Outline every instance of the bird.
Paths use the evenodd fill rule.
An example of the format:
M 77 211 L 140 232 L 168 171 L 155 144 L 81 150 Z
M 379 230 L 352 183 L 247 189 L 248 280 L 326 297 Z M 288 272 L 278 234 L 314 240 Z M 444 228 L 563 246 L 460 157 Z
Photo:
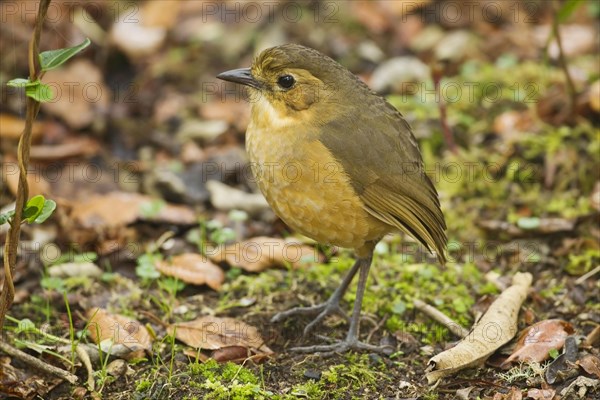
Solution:
M 342 353 L 348 351 L 384 352 L 389 350 L 359 340 L 360 313 L 375 246 L 387 233 L 404 232 L 423 244 L 443 265 L 446 260 L 446 225 L 437 192 L 430 178 L 426 175 L 422 156 L 410 126 L 398 110 L 346 68 L 330 57 L 314 49 L 293 43 L 268 48 L 259 53 L 249 67 L 236 69 L 217 74 L 218 79 L 243 85 L 248 88 L 251 111 L 245 138 L 245 146 L 257 185 L 276 214 L 290 228 L 318 242 L 354 250 L 356 261 L 326 302 L 313 306 L 293 308 L 277 314 L 270 320 L 275 323 L 296 315 L 318 315 L 303 329 L 306 335 L 328 315 L 337 313 L 345 315 L 340 306 L 344 294 L 358 272 L 357 290 L 347 333 L 344 339 L 333 343 L 296 347 L 289 350 L 312 353 Z

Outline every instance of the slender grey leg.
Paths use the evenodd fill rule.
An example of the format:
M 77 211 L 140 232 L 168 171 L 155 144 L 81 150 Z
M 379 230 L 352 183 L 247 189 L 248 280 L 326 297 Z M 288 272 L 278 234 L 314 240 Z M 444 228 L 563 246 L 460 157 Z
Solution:
M 348 318 L 339 305 L 342 298 L 352 280 L 361 266 L 360 260 L 357 260 L 345 276 L 338 287 L 326 302 L 310 307 L 296 307 L 286 311 L 279 313 L 272 317 L 271 322 L 279 322 L 293 315 L 307 315 L 319 313 L 317 317 L 306 326 L 304 330 L 304 335 L 306 335 L 319 323 L 327 316 L 334 313 L 338 313 Z
M 361 342 L 358 339 L 359 334 L 360 316 L 361 309 L 370 267 L 371 266 L 372 256 L 368 256 L 370 257 L 357 260 L 360 271 L 356 297 L 350 322 L 350 326 L 345 340 L 329 345 L 319 345 L 291 348 L 292 351 L 311 353 L 317 352 L 322 353 L 344 352 L 351 349 L 356 350 L 365 350 L 375 352 L 384 352 L 389 349 L 389 346 L 376 346 Z
M 364 260 L 360 260 L 361 264 L 359 276 L 359 280 L 357 286 L 357 291 L 348 332 L 346 342 L 354 342 L 358 341 L 358 337 L 360 324 L 360 314 L 369 271 L 371 265 L 372 257 Z

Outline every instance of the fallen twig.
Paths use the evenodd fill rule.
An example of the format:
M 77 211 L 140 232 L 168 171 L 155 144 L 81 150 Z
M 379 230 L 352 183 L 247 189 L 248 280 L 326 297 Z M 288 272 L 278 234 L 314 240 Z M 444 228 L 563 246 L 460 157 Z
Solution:
M 588 279 L 596 274 L 600 272 L 600 265 L 585 274 L 581 276 L 576 280 L 575 279 L 575 284 L 579 285 L 583 283 Z
M 87 382 L 89 390 L 94 390 L 95 382 L 93 377 L 94 373 L 92 365 L 92 360 L 95 361 L 99 360 L 98 352 L 96 347 L 90 345 L 77 342 L 75 345 L 75 351 L 82 363 L 86 368 L 88 375 Z M 29 332 L 43 336 L 46 340 L 63 344 L 64 346 L 56 348 L 60 353 L 63 349 L 65 353 L 73 350 L 73 343 L 67 339 L 53 335 L 36 327 L 28 327 Z M 14 348 L 7 344 L 6 345 L 11 349 L 16 350 L 16 353 L 11 353 L 12 356 L 26 363 L 29 362 L 21 357 L 33 357 L 28 354 Z M 50 367 L 68 374 L 69 373 L 56 367 L 50 365 Z M 20 321 L 10 318 L 16 322 Z M 63 377 L 62 373 L 57 375 Z M 0 347 L 0 351 L 5 348 Z M 43 365 L 48 365 L 41 361 Z M 37 362 L 34 367 L 38 366 Z M 0 344 L 5 345 L 1 341 Z
M 447 328 L 455 335 L 462 338 L 466 337 L 469 333 L 469 331 L 450 318 L 440 311 L 433 307 L 418 299 L 415 299 L 413 303 L 416 309 L 422 312 L 437 322 L 438 322 Z
M 37 369 L 56 376 L 66 380 L 72 384 L 76 384 L 78 380 L 77 376 L 62 369 L 46 363 L 24 352 L 13 347 L 6 342 L 0 341 L 0 350 L 9 355 Z
M 369 332 L 367 336 L 366 342 L 369 343 L 372 337 L 385 323 L 388 319 L 389 316 L 386 314 L 379 322 L 375 322 L 374 326 Z
M 587 335 L 584 344 L 593 347 L 599 343 L 600 343 L 600 325 L 598 325 Z
M 75 350 L 79 358 L 82 362 L 86 369 L 88 374 L 87 381 L 87 386 L 90 391 L 94 391 L 95 389 L 94 371 L 92 367 L 90 358 L 88 353 L 83 347 L 78 345 Z

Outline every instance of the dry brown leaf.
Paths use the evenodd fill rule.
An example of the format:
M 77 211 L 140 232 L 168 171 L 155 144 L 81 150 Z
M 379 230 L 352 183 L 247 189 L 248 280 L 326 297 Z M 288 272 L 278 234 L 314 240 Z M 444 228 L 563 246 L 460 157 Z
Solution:
M 43 160 L 54 160 L 80 156 L 89 156 L 97 154 L 100 148 L 98 141 L 87 137 L 71 137 L 64 143 L 56 145 L 35 145 L 31 147 L 30 155 L 32 159 Z
M 18 140 L 23 132 L 25 125 L 25 120 L 20 118 L 19 117 L 4 113 L 0 113 L 0 139 L 9 139 Z M 35 140 L 41 136 L 43 131 L 43 123 L 38 121 L 34 121 L 32 127 L 32 140 Z
M 569 385 L 561 390 L 560 395 L 562 399 L 591 399 L 591 397 L 585 397 L 588 391 L 592 392 L 596 390 L 596 388 L 600 388 L 600 380 L 596 379 L 592 379 L 584 376 L 578 376 L 575 380 L 571 381 Z
M 473 390 L 476 387 L 472 386 L 469 386 L 464 388 L 456 390 L 456 398 L 459 400 L 469 400 L 470 396 L 470 394 Z
M 522 400 L 523 397 L 521 392 L 519 388 L 513 387 L 511 387 L 511 390 L 506 395 L 504 398 L 506 400 Z
M 139 209 L 140 207 L 139 195 L 131 193 L 114 192 L 107 195 L 99 195 L 88 198 L 74 204 L 72 216 L 73 220 L 77 221 L 79 225 L 86 228 L 107 227 L 113 227 L 126 225 L 135 221 L 140 213 Z
M 216 361 L 221 363 L 230 361 L 232 362 L 236 362 L 242 361 L 246 359 L 251 355 L 246 347 L 240 346 L 231 346 L 218 349 L 213 352 L 211 357 Z
M 144 215 L 143 210 L 144 205 L 150 205 L 156 200 L 151 197 L 135 193 L 119 192 L 113 192 L 108 194 L 92 196 L 73 203 L 73 210 L 70 217 L 77 222 L 81 227 L 88 228 L 106 228 L 122 226 L 129 224 L 138 219 L 187 225 L 196 223 L 196 216 L 192 209 L 186 206 L 178 205 L 165 204 L 160 207 L 154 215 Z
M 238 320 L 231 318 L 222 318 L 211 316 L 205 316 L 192 321 L 172 324 L 168 328 L 169 334 L 174 335 L 179 340 L 190 346 L 201 349 L 214 350 L 232 346 L 241 346 L 251 350 L 255 353 L 273 354 L 272 350 L 265 345 L 264 341 L 256 328 Z
M 429 369 L 434 369 L 426 374 L 429 384 L 433 384 L 444 377 L 466 368 L 482 363 L 494 352 L 513 338 L 517 329 L 517 319 L 520 307 L 525 299 L 532 280 L 532 275 L 528 273 L 517 273 L 513 278 L 512 286 L 502 292 L 484 315 L 472 328 L 469 335 L 459 342 L 456 346 L 433 357 L 429 361 Z
M 140 220 L 162 222 L 180 225 L 192 225 L 197 223 L 198 219 L 196 214 L 190 206 L 171 204 L 164 204 L 155 216 L 139 214 Z M 151 197 L 146 197 L 144 202 L 153 201 Z
M 83 58 L 77 58 L 61 68 L 48 71 L 44 78 L 44 82 L 50 86 L 56 97 L 51 101 L 42 103 L 42 108 L 47 112 L 63 119 L 70 128 L 80 129 L 89 125 L 106 110 L 111 98 L 110 90 L 104 85 L 102 74 L 98 66 Z
M 225 279 L 224 272 L 217 266 L 210 261 L 203 255 L 191 253 L 187 253 L 172 257 L 170 261 L 160 261 L 156 263 L 156 269 L 165 275 L 175 277 L 186 283 L 201 285 L 205 284 L 218 291 Z
M 99 308 L 92 308 L 86 313 L 89 319 L 88 326 L 88 332 L 93 341 L 101 345 L 104 351 L 110 351 L 112 355 L 114 350 L 122 351 L 123 347 L 131 353 L 141 351 L 149 351 L 152 346 L 152 339 L 145 326 L 133 319 L 121 315 L 109 313 L 107 310 Z
M 585 372 L 591 375 L 595 375 L 600 380 L 600 359 L 594 355 L 588 354 L 576 362 Z
M 303 262 L 320 262 L 320 256 L 317 249 L 311 247 L 303 244 L 297 240 L 291 238 L 285 239 L 265 237 L 257 237 L 249 240 L 225 246 L 219 246 L 213 249 L 207 250 L 206 254 L 216 262 L 227 262 L 229 265 L 239 267 L 247 271 L 254 272 L 259 272 L 269 268 L 290 265 L 296 268 L 302 265 Z
M 21 366 L 15 367 L 10 363 L 14 358 L 2 355 L 0 358 L 0 393 L 3 399 L 9 398 L 22 399 L 47 398 L 46 394 L 64 381 L 61 378 L 44 375 L 40 375 L 40 372 L 34 368 L 24 368 Z
M 539 389 L 535 388 L 533 389 L 529 389 L 527 393 L 527 398 L 530 398 L 536 400 L 552 400 L 555 395 L 555 390 L 553 389 Z
M 204 362 L 211 358 L 203 352 L 199 350 L 190 348 L 191 347 L 187 347 L 183 349 L 182 353 L 188 357 L 192 360 L 202 362 Z
M 549 351 L 554 349 L 558 350 L 563 347 L 566 337 L 574 332 L 572 324 L 562 320 L 554 319 L 541 321 L 526 329 L 518 338 L 516 347 L 513 352 L 503 364 L 507 364 L 513 361 L 518 361 L 541 362 L 549 358 Z

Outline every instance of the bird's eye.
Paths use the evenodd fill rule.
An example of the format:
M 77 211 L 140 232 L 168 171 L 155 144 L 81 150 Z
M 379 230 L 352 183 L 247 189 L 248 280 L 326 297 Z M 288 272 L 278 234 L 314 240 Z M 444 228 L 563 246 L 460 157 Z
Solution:
M 294 77 L 290 75 L 284 75 L 279 77 L 277 82 L 279 86 L 285 89 L 289 89 L 290 88 L 294 85 L 295 81 Z

